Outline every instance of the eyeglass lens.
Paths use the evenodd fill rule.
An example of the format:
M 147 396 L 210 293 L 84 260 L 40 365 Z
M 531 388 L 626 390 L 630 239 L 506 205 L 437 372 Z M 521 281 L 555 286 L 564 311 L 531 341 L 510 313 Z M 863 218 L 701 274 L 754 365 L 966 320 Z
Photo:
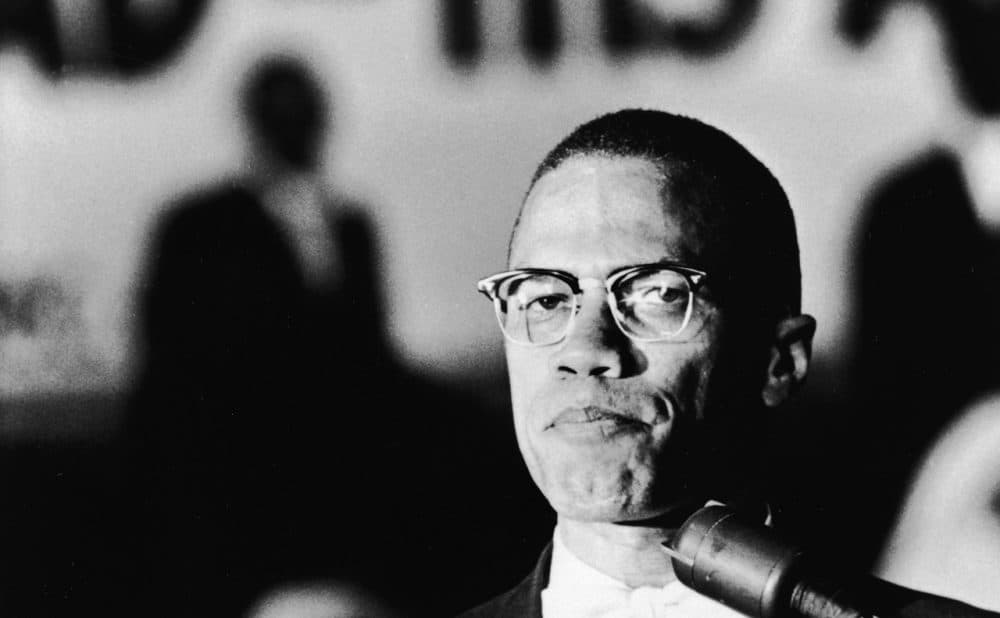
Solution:
M 539 345 L 553 343 L 561 339 L 567 334 L 576 310 L 576 297 L 570 284 L 561 278 L 549 274 L 525 273 L 513 276 L 502 282 L 496 290 L 498 319 L 506 335 L 514 341 Z M 689 318 L 692 292 L 687 279 L 679 273 L 669 270 L 652 269 L 636 272 L 615 283 L 612 312 L 621 329 L 632 336 L 642 339 L 662 339 L 678 334 L 685 326 Z
M 624 331 L 643 339 L 655 339 L 671 337 L 678 334 L 686 325 L 690 316 L 692 293 L 688 279 L 680 273 L 670 270 L 640 271 L 617 282 L 613 289 L 615 300 L 615 315 Z
M 543 274 L 524 274 L 514 276 L 502 283 L 497 289 L 498 313 L 502 327 L 507 336 L 516 341 L 537 344 L 553 343 L 563 337 L 575 311 L 575 296 L 569 283 L 555 276 Z

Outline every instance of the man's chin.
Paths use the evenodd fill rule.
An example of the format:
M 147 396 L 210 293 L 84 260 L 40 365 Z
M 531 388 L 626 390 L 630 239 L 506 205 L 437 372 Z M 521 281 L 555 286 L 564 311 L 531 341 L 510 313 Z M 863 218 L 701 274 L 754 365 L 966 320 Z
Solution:
M 657 478 L 652 475 L 640 477 L 644 470 L 597 471 L 592 468 L 587 469 L 582 462 L 572 469 L 563 468 L 560 474 L 535 476 L 535 480 L 549 504 L 559 515 L 578 521 L 616 523 L 632 523 L 637 525 L 664 518 L 673 519 L 680 515 L 684 518 L 696 509 L 704 505 L 704 497 L 670 478 Z
M 582 522 L 593 522 L 616 523 L 635 521 L 653 518 L 659 515 L 659 511 L 641 499 L 637 500 L 631 495 L 616 494 L 611 496 L 589 495 L 584 496 L 566 492 L 545 492 L 546 497 L 549 503 L 559 516 Z
M 656 521 L 658 517 L 644 511 L 634 512 L 630 509 L 618 509 L 576 505 L 572 506 L 562 506 L 556 509 L 557 516 L 579 522 L 594 523 L 602 523 L 628 525 L 632 524 L 638 525 L 644 522 Z
M 704 499 L 683 499 L 668 505 L 617 505 L 605 503 L 572 501 L 550 502 L 550 504 L 560 517 L 580 522 L 617 524 L 625 526 L 668 528 L 676 528 L 682 523 L 695 511 L 704 505 Z

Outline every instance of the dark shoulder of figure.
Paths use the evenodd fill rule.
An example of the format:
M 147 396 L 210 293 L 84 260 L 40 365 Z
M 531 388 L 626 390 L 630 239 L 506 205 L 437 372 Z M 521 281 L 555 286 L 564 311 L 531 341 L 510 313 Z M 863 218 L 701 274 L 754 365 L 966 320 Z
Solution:
M 959 160 L 954 153 L 940 146 L 935 146 L 922 151 L 886 171 L 874 182 L 865 201 L 870 204 L 880 204 L 882 208 L 906 209 L 916 200 L 932 200 L 943 184 L 955 184 L 961 182 L 961 173 Z
M 237 180 L 228 180 L 210 186 L 193 189 L 172 200 L 161 211 L 158 227 L 163 230 L 182 228 L 203 228 L 214 224 L 221 225 L 228 220 L 251 213 L 259 208 L 259 201 L 252 191 Z
M 190 259 L 204 251 L 216 250 L 220 243 L 247 230 L 258 230 L 266 228 L 268 224 L 260 202 L 251 190 L 236 181 L 226 181 L 207 187 L 187 192 L 163 206 L 149 230 L 149 262 L 155 264 L 162 258 L 173 261 Z

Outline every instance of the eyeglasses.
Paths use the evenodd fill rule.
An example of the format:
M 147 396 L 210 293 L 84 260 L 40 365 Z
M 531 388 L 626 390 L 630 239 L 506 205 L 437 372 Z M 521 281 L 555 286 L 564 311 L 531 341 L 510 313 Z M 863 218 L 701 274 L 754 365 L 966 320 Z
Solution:
M 505 336 L 514 343 L 539 346 L 557 343 L 567 336 L 579 311 L 584 290 L 603 286 L 607 292 L 607 301 L 618 328 L 631 339 L 646 342 L 667 340 L 678 336 L 691 321 L 695 294 L 707 276 L 706 272 L 680 265 L 660 263 L 628 267 L 614 272 L 604 281 L 592 278 L 580 279 L 564 271 L 528 268 L 509 271 L 490 276 L 478 282 L 478 290 L 492 300 L 500 326 Z

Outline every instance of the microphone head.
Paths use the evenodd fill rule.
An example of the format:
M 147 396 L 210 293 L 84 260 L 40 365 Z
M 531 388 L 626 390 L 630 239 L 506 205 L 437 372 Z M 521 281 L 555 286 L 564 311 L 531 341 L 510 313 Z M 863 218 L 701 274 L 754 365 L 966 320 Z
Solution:
M 711 505 L 698 510 L 682 524 L 670 542 L 668 550 L 675 573 L 681 582 L 698 592 L 749 616 L 764 618 L 774 618 L 788 613 L 790 598 L 800 571 L 803 552 L 796 546 L 780 538 L 770 528 L 743 520 L 733 509 L 720 505 Z

